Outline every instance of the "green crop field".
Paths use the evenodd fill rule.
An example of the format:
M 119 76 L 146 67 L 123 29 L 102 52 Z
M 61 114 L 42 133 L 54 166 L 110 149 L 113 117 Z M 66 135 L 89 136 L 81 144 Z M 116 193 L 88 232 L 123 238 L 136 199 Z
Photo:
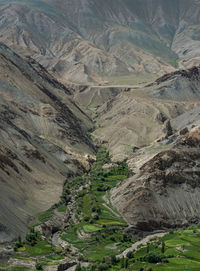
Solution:
M 144 246 L 140 245 L 137 250 L 129 253 L 123 258 L 117 258 L 122 252 L 133 245 L 139 238 L 137 234 L 131 235 L 126 233 L 127 224 L 111 204 L 109 199 L 110 189 L 114 187 L 128 176 L 129 170 L 126 163 L 116 163 L 117 167 L 112 168 L 107 170 L 103 169 L 103 165 L 110 162 L 109 154 L 104 148 L 100 148 L 97 154 L 97 160 L 93 164 L 89 173 L 79 177 L 72 178 L 65 184 L 62 196 L 60 202 L 38 216 L 38 220 L 42 222 L 48 221 L 57 212 L 66 212 L 69 199 L 74 196 L 73 214 L 76 220 L 70 219 L 66 228 L 60 232 L 60 238 L 66 242 L 67 247 L 75 247 L 76 253 L 89 263 L 88 268 L 84 267 L 80 270 L 97 271 L 102 270 L 158 271 L 200 271 L 200 226 L 196 225 L 167 233 L 163 238 L 157 239 Z M 42 266 L 58 264 L 60 260 L 64 259 L 65 255 L 61 254 L 62 250 L 41 239 L 41 235 L 32 229 L 26 238 L 26 242 L 21 242 L 14 257 L 20 260 L 32 259 L 38 256 L 39 262 Z M 17 267 L 15 270 L 24 270 Z M 6 270 L 6 267 L 1 270 Z

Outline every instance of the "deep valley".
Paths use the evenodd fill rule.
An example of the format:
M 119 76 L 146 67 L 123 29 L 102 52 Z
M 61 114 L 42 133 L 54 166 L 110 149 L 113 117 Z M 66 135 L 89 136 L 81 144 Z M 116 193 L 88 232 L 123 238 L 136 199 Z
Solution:
M 200 271 L 200 94 L 200 0 L 56 0 L 0 0 L 0 271 L 42 270 L 47 271 L 113 271 L 117 270 L 128 271 Z

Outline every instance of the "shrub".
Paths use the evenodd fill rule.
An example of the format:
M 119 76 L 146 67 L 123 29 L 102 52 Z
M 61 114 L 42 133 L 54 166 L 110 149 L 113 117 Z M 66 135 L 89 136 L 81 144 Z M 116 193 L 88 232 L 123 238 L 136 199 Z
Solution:
M 97 270 L 99 271 L 103 271 L 108 269 L 109 267 L 106 263 L 102 263 L 101 265 L 100 263 Z
M 27 243 L 31 245 L 32 246 L 33 246 L 38 242 L 36 241 L 40 240 L 39 232 L 35 231 L 33 227 L 28 234 L 27 232 L 26 239 Z
M 37 263 L 35 267 L 36 267 L 36 270 L 43 270 L 42 265 L 43 264 Z
M 83 220 L 87 222 L 91 219 L 90 218 L 89 216 L 84 216 Z
M 121 261 L 121 268 L 123 269 L 125 266 L 125 261 L 124 257 L 122 257 L 120 263 Z
M 129 265 L 129 261 L 127 257 L 125 260 L 125 268 L 127 269 Z
M 162 254 L 155 252 L 150 252 L 147 256 L 147 261 L 150 263 L 158 263 L 163 261 L 163 259 L 167 258 Z
M 134 258 L 134 254 L 133 251 L 129 251 L 126 255 L 126 257 L 130 259 L 133 258 Z
M 151 252 L 150 251 L 150 245 L 148 243 L 146 250 L 147 253 Z
M 112 255 L 114 256 L 111 256 L 111 264 L 114 265 L 117 263 L 117 259 L 116 256 Z
M 124 234 L 123 237 L 123 242 L 126 242 L 131 241 L 131 237 L 127 234 Z
M 162 242 L 162 246 L 161 251 L 164 255 L 165 249 L 165 242 Z
M 18 241 L 14 243 L 14 247 L 13 245 L 14 251 L 16 251 L 20 248 L 23 247 L 23 243 L 20 236 L 18 237 Z

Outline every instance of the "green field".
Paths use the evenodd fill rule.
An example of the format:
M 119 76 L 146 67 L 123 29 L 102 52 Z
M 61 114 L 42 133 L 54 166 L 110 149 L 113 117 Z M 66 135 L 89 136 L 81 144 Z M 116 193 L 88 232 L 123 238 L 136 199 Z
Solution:
M 102 228 L 98 226 L 92 225 L 84 225 L 83 228 L 84 232 L 87 233 L 91 233 L 96 232 L 102 230 Z
M 53 210 L 48 210 L 44 212 L 39 214 L 38 216 L 38 220 L 41 222 L 45 222 L 49 220 L 53 214 Z
M 47 254 L 53 253 L 52 245 L 47 243 L 48 242 L 42 241 L 38 241 L 36 245 L 32 246 L 29 245 L 25 245 L 27 255 L 34 256 L 49 255 Z
M 138 271 L 142 268 L 146 271 L 150 270 L 157 271 L 200 271 L 200 232 L 199 227 L 196 226 L 193 230 L 189 228 L 185 230 L 180 230 L 173 233 L 168 234 L 164 237 L 157 241 L 152 243 L 147 246 L 142 247 L 136 251 L 134 251 L 134 259 L 128 259 L 128 268 L 121 268 L 121 261 L 106 270 L 133 270 Z M 163 255 L 164 258 L 165 259 L 157 263 L 151 263 L 147 261 L 149 253 L 153 253 L 156 255 Z M 165 247 L 163 252 L 162 250 L 162 246 L 163 242 Z
M 126 222 L 121 218 L 119 214 L 112 206 L 109 199 L 110 189 L 114 187 L 128 176 L 129 170 L 126 163 L 116 163 L 117 167 L 106 170 L 102 169 L 103 164 L 110 163 L 109 153 L 104 148 L 100 148 L 97 154 L 97 160 L 93 164 L 89 173 L 79 177 L 72 178 L 65 184 L 62 196 L 60 202 L 45 212 L 39 215 L 38 219 L 43 222 L 48 221 L 56 211 L 61 212 L 65 212 L 67 208 L 67 203 L 71 197 L 74 197 L 74 215 L 76 222 L 71 218 L 67 226 L 60 234 L 61 239 L 67 242 L 69 248 L 73 247 L 78 249 L 76 257 L 82 256 L 85 261 L 89 262 L 89 268 L 82 268 L 82 271 L 86 270 L 91 271 L 115 270 L 146 271 L 200 271 L 200 226 L 196 225 L 166 234 L 163 238 L 154 240 L 146 246 L 141 246 L 126 257 L 121 259 L 115 257 L 131 246 L 139 238 L 136 234 L 132 235 L 128 234 L 124 231 L 127 226 Z M 70 251 L 63 255 L 61 254 L 62 250 L 53 246 L 46 241 L 42 240 L 41 235 L 32 229 L 25 240 L 17 251 L 14 257 L 22 260 L 38 258 L 42 266 L 49 265 L 56 265 L 70 253 Z M 37 239 L 33 245 L 29 239 L 31 236 Z M 15 270 L 27 270 L 17 266 Z
M 78 192 L 75 192 L 76 202 L 76 216 L 79 222 L 76 226 L 72 223 L 70 227 L 61 234 L 61 238 L 71 244 L 75 245 L 75 247 L 79 249 L 86 258 L 96 260 L 108 255 L 115 255 L 130 246 L 130 239 L 126 239 L 124 236 L 123 229 L 127 225 L 125 222 L 113 208 L 104 201 L 104 197 L 109 195 L 109 190 L 125 179 L 129 173 L 129 170 L 126 163 L 117 163 L 118 167 L 107 170 L 102 169 L 103 165 L 111 162 L 109 155 L 105 148 L 99 148 L 97 155 L 97 160 L 93 164 L 90 173 L 81 177 L 77 177 L 71 180 L 66 187 L 72 187 L 76 191 L 82 185 L 82 189 Z

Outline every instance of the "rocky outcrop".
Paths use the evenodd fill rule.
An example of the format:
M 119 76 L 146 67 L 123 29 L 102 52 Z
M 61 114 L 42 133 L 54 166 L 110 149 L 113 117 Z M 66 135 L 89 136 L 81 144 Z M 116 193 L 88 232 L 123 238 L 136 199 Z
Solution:
M 125 181 L 112 191 L 112 203 L 116 206 L 118 210 L 132 226 L 139 230 L 148 231 L 164 228 L 170 228 L 187 225 L 191 223 L 198 223 L 200 219 L 200 169 L 200 126 L 197 126 L 180 138 L 173 148 L 160 152 L 141 166 L 138 173 Z
M 161 99 L 183 100 L 190 100 L 199 99 L 200 97 L 200 93 L 199 89 L 200 85 L 200 68 L 199 66 L 197 67 L 193 67 L 190 69 L 186 70 L 182 70 L 167 74 L 162 77 L 158 79 L 152 84 L 148 85 L 148 87 L 152 87 L 152 96 Z
M 47 238 L 53 237 L 52 236 L 53 234 L 59 231 L 63 230 L 63 229 L 68 221 L 69 217 L 70 216 L 68 210 L 67 212 L 61 213 L 57 212 L 46 222 L 41 224 L 39 227 L 41 227 L 41 233 Z

